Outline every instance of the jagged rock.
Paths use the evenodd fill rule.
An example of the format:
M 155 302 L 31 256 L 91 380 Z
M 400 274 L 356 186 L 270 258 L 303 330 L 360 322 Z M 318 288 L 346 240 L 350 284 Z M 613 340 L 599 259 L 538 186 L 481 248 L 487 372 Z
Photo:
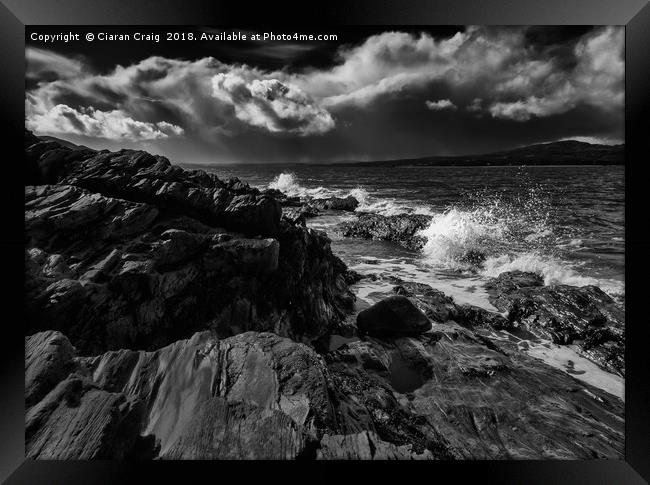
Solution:
M 326 235 L 279 219 L 273 230 L 249 222 L 247 204 L 254 215 L 267 198 L 236 179 L 224 182 L 206 172 L 186 171 L 170 165 L 166 160 L 139 152 L 81 152 L 87 158 L 79 159 L 72 151 L 53 142 L 31 143 L 28 150 L 37 162 L 43 162 L 53 150 L 66 154 L 60 163 L 43 175 L 51 180 L 66 180 L 69 184 L 25 186 L 26 283 L 27 333 L 48 329 L 64 331 L 80 351 L 94 354 L 113 348 L 157 348 L 202 329 L 215 328 L 223 337 L 249 330 L 268 330 L 305 342 L 316 341 L 344 319 L 352 309 L 354 298 L 346 284 L 346 267 L 332 252 Z M 239 227 L 218 211 L 212 219 L 197 209 L 208 207 L 205 198 L 210 190 L 228 195 L 228 206 L 214 201 L 225 213 L 247 220 L 248 233 L 274 233 L 273 237 L 249 237 L 227 227 Z M 186 201 L 179 205 L 165 202 L 175 193 Z M 123 179 L 122 169 L 133 177 L 130 181 Z M 225 225 L 213 225 L 217 220 Z
M 624 311 L 620 305 L 596 286 L 575 287 L 566 285 L 543 286 L 540 276 L 530 273 L 514 272 L 501 274 L 486 285 L 489 293 L 491 303 L 500 310 L 508 313 L 508 320 L 514 325 L 523 326 L 538 336 L 550 339 L 557 344 L 567 344 L 576 343 L 583 353 L 610 371 L 625 375 L 624 354 L 625 336 Z
M 426 332 L 431 329 L 431 323 L 424 313 L 421 312 L 407 297 L 397 295 L 389 297 L 360 312 L 357 316 L 357 326 L 360 333 L 365 334 L 388 336 L 397 335 L 415 335 Z
M 544 279 L 537 273 L 516 270 L 502 273 L 497 278 L 493 278 L 486 283 L 485 287 L 490 293 L 491 298 L 496 300 L 500 294 L 508 294 L 521 288 L 540 287 L 544 286 Z
M 85 150 L 74 150 L 58 143 L 49 141 L 34 143 L 26 148 L 27 163 L 36 168 L 38 173 L 27 185 L 53 184 L 70 185 L 86 189 L 100 195 L 150 204 L 161 210 L 179 212 L 195 218 L 209 225 L 216 225 L 248 235 L 276 235 L 279 230 L 281 211 L 279 202 L 272 197 L 264 195 L 235 178 L 224 183 L 214 175 L 200 170 L 185 170 L 172 164 L 164 157 L 151 155 L 143 151 L 123 150 L 116 152 Z
M 310 206 L 318 210 L 332 210 L 355 211 L 359 204 L 359 202 L 354 196 L 348 196 L 344 198 L 333 197 L 322 199 L 312 199 L 309 203 Z
M 412 214 L 403 214 L 391 216 L 385 216 L 377 214 L 365 213 L 360 215 L 356 220 L 344 222 L 340 227 L 342 235 L 346 237 L 356 237 L 368 239 L 379 239 L 391 241 L 410 249 L 418 250 L 422 248 L 426 241 L 422 236 L 417 235 L 417 232 L 427 227 L 431 220 L 431 216 Z
M 315 217 L 319 215 L 320 211 L 308 204 L 302 204 L 296 207 L 292 206 L 283 206 L 282 213 L 283 217 L 292 222 L 296 224 L 305 225 L 307 219 Z

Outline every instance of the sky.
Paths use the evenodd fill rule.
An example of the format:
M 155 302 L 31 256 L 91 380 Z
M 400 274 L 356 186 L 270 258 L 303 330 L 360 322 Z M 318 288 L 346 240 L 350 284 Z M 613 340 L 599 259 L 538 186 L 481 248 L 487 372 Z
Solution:
M 249 37 L 272 29 L 237 29 L 192 28 L 193 35 L 244 32 L 248 39 L 237 41 L 216 40 L 164 41 L 165 28 L 46 27 L 26 30 L 26 127 L 40 135 L 52 135 L 97 149 L 138 148 L 186 163 L 296 163 L 384 160 L 443 155 L 478 154 L 565 139 L 611 144 L 624 142 L 624 28 L 619 26 L 556 26 L 548 27 L 444 26 L 440 27 L 348 28 L 319 29 L 300 33 L 336 34 L 337 40 L 318 41 L 282 40 L 253 41 Z M 66 31 L 79 32 L 82 40 L 66 42 L 31 41 L 31 33 L 52 34 Z M 130 34 L 130 40 L 86 42 L 85 33 Z M 134 40 L 135 33 L 163 35 L 159 42 Z M 275 33 L 294 33 L 293 29 L 275 29 Z

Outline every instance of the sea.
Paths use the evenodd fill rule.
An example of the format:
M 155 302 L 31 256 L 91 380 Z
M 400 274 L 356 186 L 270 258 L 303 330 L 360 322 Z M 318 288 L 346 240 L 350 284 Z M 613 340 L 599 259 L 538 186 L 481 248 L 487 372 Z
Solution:
M 431 223 L 420 232 L 427 242 L 421 251 L 409 250 L 390 242 L 343 237 L 337 227 L 343 222 L 357 217 L 353 212 L 331 213 L 308 220 L 308 226 L 326 232 L 332 241 L 332 249 L 353 271 L 374 276 L 352 286 L 361 304 L 371 304 L 389 295 L 397 278 L 429 284 L 450 296 L 458 303 L 468 303 L 496 311 L 488 300 L 484 285 L 488 279 L 511 270 L 533 271 L 542 275 L 546 284 L 595 285 L 623 304 L 625 296 L 624 271 L 624 219 L 625 175 L 623 166 L 498 166 L 470 167 L 278 165 L 201 166 L 223 178 L 237 177 L 255 187 L 278 189 L 290 196 L 318 198 L 353 195 L 360 203 L 355 212 L 370 212 L 384 215 L 423 214 L 432 216 Z M 529 354 L 623 399 L 623 378 L 606 372 L 582 357 L 570 346 L 557 346 L 549 342 L 527 341 L 520 346 Z M 469 251 L 480 252 L 487 257 L 479 268 L 462 257 Z M 495 339 L 513 339 L 511 335 L 493 335 Z

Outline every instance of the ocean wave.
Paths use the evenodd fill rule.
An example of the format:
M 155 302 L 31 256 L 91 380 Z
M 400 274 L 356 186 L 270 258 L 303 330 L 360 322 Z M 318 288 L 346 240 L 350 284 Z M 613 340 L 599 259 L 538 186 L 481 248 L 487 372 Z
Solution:
M 292 173 L 282 173 L 277 176 L 269 183 L 268 188 L 278 190 L 291 197 L 312 198 L 321 198 L 333 196 L 335 195 L 336 191 L 320 186 L 315 188 L 308 188 L 301 185 L 296 176 Z
M 538 273 L 547 285 L 562 284 L 577 286 L 595 285 L 614 297 L 624 296 L 624 283 L 620 280 L 587 276 L 580 271 L 580 263 L 567 261 L 558 255 L 564 249 L 576 250 L 582 248 L 583 240 L 575 238 L 564 244 L 558 243 L 562 238 L 555 234 L 554 229 L 545 218 L 539 219 L 528 213 L 518 213 L 510 207 L 492 205 L 471 210 L 449 209 L 434 216 L 429 226 L 417 234 L 427 240 L 422 250 L 425 261 L 429 266 L 476 274 L 486 278 L 495 277 L 502 273 L 517 270 Z
M 427 261 L 433 264 L 461 270 L 470 268 L 474 262 L 468 260 L 468 255 L 480 256 L 485 254 L 504 239 L 507 228 L 503 222 L 490 216 L 483 210 L 465 211 L 453 208 L 442 213 L 435 215 L 428 227 L 418 232 L 419 236 L 425 238 L 426 242 L 422 250 Z
M 374 197 L 366 188 L 360 186 L 350 189 L 333 189 L 321 186 L 309 188 L 302 185 L 294 173 L 284 172 L 276 176 L 268 185 L 268 188 L 278 190 L 292 197 L 299 197 L 306 200 L 333 197 L 339 197 L 344 198 L 348 196 L 354 197 L 360 204 L 355 211 L 375 213 L 388 216 L 408 213 L 433 215 L 432 211 L 424 205 L 415 204 L 393 198 Z
M 536 273 L 542 276 L 546 285 L 563 284 L 574 286 L 582 286 L 593 285 L 597 286 L 607 293 L 613 296 L 621 296 L 624 292 L 624 286 L 623 282 L 611 279 L 590 277 L 579 274 L 570 262 L 559 260 L 547 255 L 532 253 L 524 253 L 515 255 L 502 255 L 486 259 L 480 274 L 486 277 L 495 277 L 502 273 L 517 270 Z

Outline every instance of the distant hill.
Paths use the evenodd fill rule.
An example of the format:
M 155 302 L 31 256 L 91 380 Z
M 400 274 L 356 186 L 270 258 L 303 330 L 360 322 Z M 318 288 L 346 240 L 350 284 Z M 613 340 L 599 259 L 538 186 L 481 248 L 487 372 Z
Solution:
M 624 163 L 624 157 L 625 145 L 605 145 L 593 144 L 571 140 L 532 145 L 504 151 L 478 155 L 444 156 L 432 156 L 420 158 L 365 162 L 341 162 L 334 165 L 359 166 L 475 166 L 498 165 L 616 165 Z

